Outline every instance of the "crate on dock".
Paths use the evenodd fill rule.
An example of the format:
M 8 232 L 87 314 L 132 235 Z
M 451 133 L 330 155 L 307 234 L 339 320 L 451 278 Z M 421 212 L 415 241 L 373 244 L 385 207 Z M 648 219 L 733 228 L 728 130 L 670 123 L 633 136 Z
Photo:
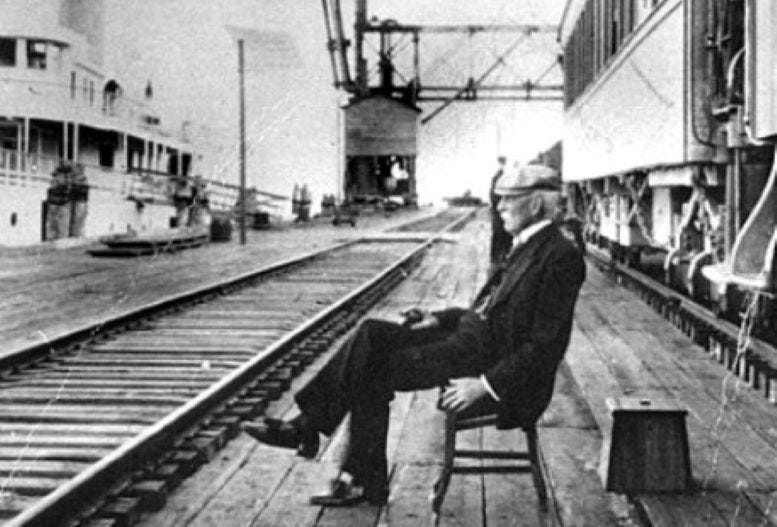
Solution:
M 667 401 L 624 397 L 607 399 L 606 403 L 612 417 L 611 431 L 603 439 L 600 475 L 607 491 L 631 494 L 650 492 L 684 491 L 690 487 L 691 480 L 690 455 L 685 421 L 686 411 Z

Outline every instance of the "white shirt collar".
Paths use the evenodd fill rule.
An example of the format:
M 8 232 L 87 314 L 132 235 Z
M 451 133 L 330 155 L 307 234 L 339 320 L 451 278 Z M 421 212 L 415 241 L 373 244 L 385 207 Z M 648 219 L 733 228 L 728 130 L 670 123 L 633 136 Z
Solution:
M 545 219 L 531 225 L 525 228 L 521 231 L 513 238 L 513 242 L 512 246 L 515 247 L 525 244 L 530 238 L 545 227 L 551 224 L 551 220 Z

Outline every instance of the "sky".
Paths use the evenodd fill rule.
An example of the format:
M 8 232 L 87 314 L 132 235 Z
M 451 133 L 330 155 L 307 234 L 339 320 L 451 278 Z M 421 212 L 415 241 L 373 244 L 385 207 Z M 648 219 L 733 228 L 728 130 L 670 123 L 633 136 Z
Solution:
M 239 163 L 237 45 L 228 27 L 249 28 L 263 43 L 246 45 L 246 124 L 248 144 L 248 183 L 263 190 L 289 195 L 294 184 L 308 184 L 317 202 L 324 193 L 336 193 L 343 171 L 340 105 L 346 101 L 345 95 L 333 88 L 321 2 L 310 0 L 106 0 L 106 63 L 112 64 L 129 89 L 141 90 L 151 79 L 158 110 L 167 126 L 176 127 L 184 120 L 201 157 L 194 170 L 209 178 L 238 183 Z M 469 191 L 485 197 L 497 154 L 525 162 L 561 137 L 561 102 L 455 103 L 420 128 L 416 178 L 422 203 Z M 426 24 L 513 23 L 558 24 L 565 0 L 369 0 L 368 17 Z M 421 79 L 455 85 L 482 74 L 516 36 L 451 36 L 422 38 Z M 558 51 L 553 34 L 542 38 L 527 39 L 488 80 L 514 83 L 536 78 L 552 64 Z M 353 0 L 341 0 L 348 32 L 352 38 Z M 561 82 L 557 67 L 546 76 L 545 82 Z M 427 103 L 421 106 L 427 116 L 439 103 Z M 409 61 L 409 46 L 403 42 L 404 59 Z M 370 69 L 374 66 L 376 55 L 370 54 Z M 370 41 L 367 52 L 378 45 Z

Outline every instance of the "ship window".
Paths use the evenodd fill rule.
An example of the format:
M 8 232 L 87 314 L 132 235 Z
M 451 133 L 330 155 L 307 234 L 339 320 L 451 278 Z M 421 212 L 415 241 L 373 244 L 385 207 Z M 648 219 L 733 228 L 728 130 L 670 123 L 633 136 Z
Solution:
M 0 66 L 13 67 L 16 65 L 16 40 L 11 38 L 0 38 Z
M 18 150 L 18 127 L 14 124 L 10 124 L 0 123 L 0 149 L 11 150 Z
M 72 99 L 75 99 L 77 87 L 76 86 L 76 72 L 72 70 L 70 78 L 70 94 Z
M 90 80 L 89 83 L 89 101 L 90 105 L 94 105 L 94 82 Z
M 43 41 L 28 40 L 27 45 L 27 59 L 28 67 L 32 69 L 46 69 L 47 47 L 47 43 Z
M 17 222 L 18 216 L 16 212 L 13 212 L 10 217 L 10 223 L 12 227 L 15 226 L 16 226 Z
M 99 166 L 107 168 L 112 168 L 114 165 L 114 154 L 115 150 L 113 145 L 109 144 L 101 144 L 98 150 L 98 154 Z

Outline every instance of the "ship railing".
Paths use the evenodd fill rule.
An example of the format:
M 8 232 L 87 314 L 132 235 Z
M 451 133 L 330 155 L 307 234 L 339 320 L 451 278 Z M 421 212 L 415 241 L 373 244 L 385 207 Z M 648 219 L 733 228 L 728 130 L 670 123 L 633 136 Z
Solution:
M 85 163 L 78 163 L 87 180 L 89 189 L 98 192 L 104 192 L 145 203 L 172 203 L 173 183 L 169 174 L 148 170 L 135 169 L 127 171 Z M 56 156 L 39 155 L 32 153 L 26 155 L 15 150 L 0 148 L 0 185 L 47 188 L 55 183 L 53 175 L 61 166 L 72 164 Z
M 212 211 L 233 212 L 239 202 L 240 186 L 221 181 L 173 174 L 149 169 L 131 168 L 127 171 L 85 163 L 79 163 L 91 192 L 105 192 L 141 203 L 172 204 L 178 186 L 198 186 L 200 195 L 207 200 Z M 15 150 L 0 148 L 0 188 L 4 185 L 30 186 L 45 189 L 51 186 L 53 182 L 52 174 L 60 167 L 69 163 L 58 157 L 32 153 L 25 155 Z M 263 206 L 273 208 L 273 202 L 262 202 Z M 248 189 L 249 195 L 257 189 Z M 283 198 L 276 195 L 275 199 Z
M 175 192 L 176 180 L 179 176 L 153 170 L 136 168 L 133 168 L 128 171 L 129 181 L 129 186 L 126 193 L 127 198 L 141 204 L 151 204 L 149 203 L 172 205 Z
M 0 185 L 36 186 L 48 186 L 52 173 L 60 163 L 56 158 L 31 154 L 25 155 L 15 150 L 0 148 Z

